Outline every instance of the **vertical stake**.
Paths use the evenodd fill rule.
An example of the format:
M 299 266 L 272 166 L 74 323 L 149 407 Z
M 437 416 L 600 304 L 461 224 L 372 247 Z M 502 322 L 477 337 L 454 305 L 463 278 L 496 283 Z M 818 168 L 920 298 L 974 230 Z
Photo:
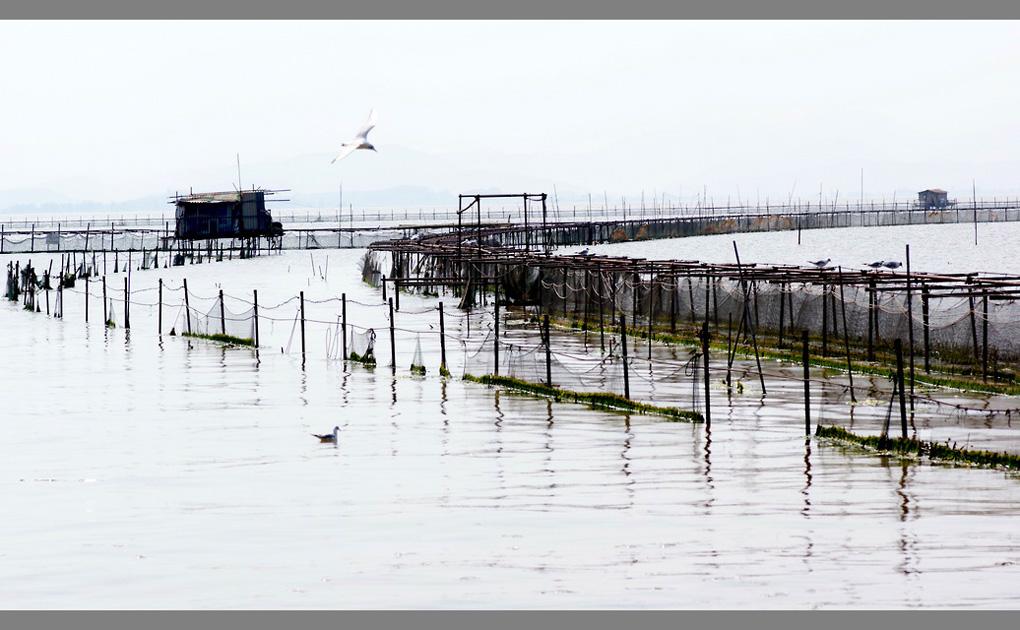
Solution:
M 499 336 L 499 325 L 500 321 L 499 302 L 499 296 L 497 291 L 494 298 L 494 359 L 493 374 L 498 377 L 499 373 L 499 345 L 500 341 Z
M 163 293 L 163 282 L 161 277 L 158 282 L 158 335 L 161 336 L 162 334 L 162 307 L 163 303 L 162 299 Z
M 545 315 L 543 318 L 543 323 L 545 342 L 546 366 L 546 378 L 547 386 L 552 387 L 551 366 L 551 342 L 549 326 L 549 316 Z
M 926 373 L 930 373 L 930 348 L 929 333 L 930 327 L 929 304 L 930 295 L 927 286 L 922 285 L 922 322 L 923 332 L 924 354 L 924 368 Z
M 257 289 L 253 289 L 253 329 L 254 337 L 253 339 L 256 350 L 260 345 L 259 330 L 258 300 L 257 293 Z
M 124 278 L 124 323 L 125 329 L 130 329 L 129 316 L 129 287 L 128 278 L 126 275 Z
M 306 355 L 305 321 L 305 314 L 304 293 L 302 290 L 299 295 L 300 299 L 300 314 L 301 336 L 302 367 L 304 366 Z
M 841 267 L 838 268 L 839 278 L 839 282 L 840 300 L 842 317 L 843 333 L 848 373 L 851 401 L 856 402 L 854 390 L 852 366 L 849 343 L 849 338 L 846 313 L 846 304 L 844 288 L 844 280 Z
M 701 332 L 702 342 L 702 348 L 704 364 L 705 411 L 704 415 L 707 428 L 711 426 L 710 401 L 710 384 L 709 361 L 709 338 L 707 314 L 706 312 L 706 319 L 703 323 Z
M 910 405 L 912 411 L 914 407 L 915 367 L 914 364 L 914 344 L 912 306 L 911 274 L 910 257 L 910 247 L 908 243 L 905 247 L 906 277 L 906 289 L 908 324 L 909 375 L 911 380 L 910 393 Z
M 983 380 L 987 381 L 988 377 L 989 351 L 988 342 L 988 334 L 989 300 L 987 292 L 984 292 L 983 299 L 982 343 L 983 352 L 982 361 L 982 376 Z
M 343 360 L 348 360 L 348 353 L 346 332 L 347 328 L 347 306 L 346 293 L 342 293 L 342 311 L 341 315 L 342 319 L 342 346 Z
M 225 323 L 225 309 L 223 293 L 222 288 L 219 291 L 219 297 L 221 320 L 221 333 L 226 336 Z
M 190 335 L 192 331 L 191 324 L 191 318 L 190 311 L 189 294 L 186 277 L 183 282 L 185 305 L 187 332 Z
M 621 313 L 620 318 L 620 325 L 621 341 L 623 362 L 625 398 L 630 399 L 629 376 L 629 372 L 627 350 L 626 336 L 625 315 Z
M 443 303 L 441 301 L 438 306 L 439 314 L 440 335 L 441 357 L 441 373 L 445 370 L 447 370 L 446 357 L 446 344 L 445 327 Z
M 805 416 L 805 435 L 810 436 L 811 432 L 810 405 L 810 391 L 809 358 L 808 333 L 807 329 L 802 329 L 802 354 L 803 372 Z
M 390 326 L 391 356 L 391 369 L 395 374 L 396 368 L 395 345 L 395 333 L 394 310 L 393 298 L 389 298 L 388 301 Z
M 896 355 L 897 369 L 897 384 L 899 392 L 899 402 L 901 421 L 902 436 L 905 440 L 907 436 L 906 403 L 905 400 L 905 383 L 902 348 L 902 341 L 897 337 L 894 341 L 894 346 Z

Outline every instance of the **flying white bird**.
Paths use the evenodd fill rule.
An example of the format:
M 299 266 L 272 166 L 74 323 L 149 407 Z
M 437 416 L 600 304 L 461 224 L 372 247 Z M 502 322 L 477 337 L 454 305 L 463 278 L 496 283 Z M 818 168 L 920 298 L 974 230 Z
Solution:
M 355 137 L 351 141 L 341 144 L 342 148 L 338 155 L 330 163 L 334 163 L 342 159 L 357 149 L 366 149 L 376 151 L 375 147 L 367 141 L 367 135 L 374 127 L 377 121 L 377 116 L 374 107 L 370 112 L 369 116 L 365 124 Z

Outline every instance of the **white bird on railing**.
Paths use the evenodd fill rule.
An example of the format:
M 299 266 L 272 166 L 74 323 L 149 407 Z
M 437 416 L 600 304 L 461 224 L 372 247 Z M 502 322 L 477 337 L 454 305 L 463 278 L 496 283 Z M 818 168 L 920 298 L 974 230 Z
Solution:
M 880 260 L 875 262 L 870 263 L 866 263 L 865 262 L 866 266 L 876 269 L 883 266 L 885 262 Z
M 884 261 L 882 265 L 890 269 L 896 269 L 900 267 L 901 266 L 901 262 L 895 261 Z
M 577 255 L 583 255 L 581 256 L 588 255 L 590 251 L 589 248 L 586 248 L 582 250 L 578 252 L 577 251 Z
M 355 137 L 351 141 L 341 144 L 342 148 L 338 155 L 330 163 L 334 163 L 342 159 L 357 149 L 364 149 L 376 151 L 375 147 L 367 141 L 367 135 L 374 127 L 377 121 L 377 116 L 374 107 L 370 112 L 369 116 L 365 124 Z
M 829 263 L 831 259 L 827 257 L 827 259 L 815 261 L 807 261 L 811 264 L 819 268 L 824 268 Z

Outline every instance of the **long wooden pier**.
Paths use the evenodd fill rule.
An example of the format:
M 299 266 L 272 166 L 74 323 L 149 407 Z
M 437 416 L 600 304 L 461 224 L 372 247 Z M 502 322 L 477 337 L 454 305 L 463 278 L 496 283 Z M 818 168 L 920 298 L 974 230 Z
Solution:
M 519 243 L 534 248 L 650 238 L 666 238 L 708 234 L 857 227 L 1020 221 L 1020 200 L 974 202 L 936 210 L 918 208 L 909 203 L 860 204 L 837 207 L 829 204 L 750 207 L 743 206 L 628 209 L 618 207 L 602 213 L 551 211 L 539 221 L 537 217 L 526 218 L 495 208 L 480 212 L 465 223 L 455 213 L 442 216 L 435 213 L 401 221 L 399 212 L 388 219 L 378 213 L 379 222 L 354 225 L 341 216 L 336 223 L 318 222 L 300 227 L 285 227 L 281 249 L 365 248 L 375 241 L 427 233 L 456 231 L 464 241 L 481 229 L 504 244 Z M 167 239 L 172 232 L 170 223 L 144 227 L 131 227 L 115 221 L 71 229 L 50 223 L 45 227 L 21 221 L 15 226 L 0 221 L 0 253 L 167 250 L 173 246 Z M 231 239 L 220 239 L 211 249 L 232 249 Z

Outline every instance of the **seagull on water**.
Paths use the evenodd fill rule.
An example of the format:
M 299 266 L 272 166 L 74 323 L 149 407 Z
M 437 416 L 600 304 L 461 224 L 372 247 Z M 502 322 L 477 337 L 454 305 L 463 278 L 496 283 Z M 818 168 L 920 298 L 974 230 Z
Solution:
M 871 263 L 864 263 L 869 267 L 875 269 L 882 267 L 884 265 L 884 261 L 879 260 Z
M 824 268 L 829 263 L 831 259 L 827 257 L 827 259 L 815 261 L 807 261 L 811 264 L 819 268 Z
M 370 112 L 369 116 L 365 124 L 355 137 L 350 141 L 341 145 L 342 148 L 338 155 L 330 163 L 334 163 L 342 159 L 357 149 L 364 149 L 376 151 L 375 147 L 367 141 L 367 134 L 375 127 L 377 120 L 377 116 L 374 107 Z
M 582 250 L 576 253 L 579 255 L 584 256 L 589 254 L 590 253 L 589 248 L 586 248 Z
M 902 263 L 897 261 L 884 261 L 882 265 L 890 269 L 895 269 L 900 267 Z
M 312 434 L 313 436 L 318 438 L 322 443 L 336 443 L 338 439 L 338 435 L 340 430 L 339 426 L 335 426 L 332 433 L 324 434 Z

